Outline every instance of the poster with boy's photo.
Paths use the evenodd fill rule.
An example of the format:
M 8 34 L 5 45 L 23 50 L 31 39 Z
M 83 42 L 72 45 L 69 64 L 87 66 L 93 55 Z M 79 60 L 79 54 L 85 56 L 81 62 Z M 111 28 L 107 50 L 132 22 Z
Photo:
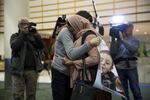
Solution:
M 97 88 L 111 93 L 122 97 L 127 98 L 123 95 L 124 93 L 121 83 L 119 79 L 119 77 L 116 70 L 115 65 L 114 66 L 113 61 L 109 51 L 109 49 L 104 40 L 103 39 L 98 47 L 97 46 L 100 56 L 100 62 L 98 66 L 96 78 L 93 86 Z

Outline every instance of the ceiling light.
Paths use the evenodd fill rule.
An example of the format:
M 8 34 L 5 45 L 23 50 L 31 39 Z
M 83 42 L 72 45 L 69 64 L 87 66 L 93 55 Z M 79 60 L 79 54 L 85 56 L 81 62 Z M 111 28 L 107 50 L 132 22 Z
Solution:
M 144 35 L 147 35 L 147 32 L 144 32 Z
M 119 15 L 115 16 L 113 16 L 111 20 L 111 23 L 114 24 L 120 24 L 124 22 L 124 20 L 123 16 Z
M 139 29 L 134 30 L 137 32 L 139 32 Z

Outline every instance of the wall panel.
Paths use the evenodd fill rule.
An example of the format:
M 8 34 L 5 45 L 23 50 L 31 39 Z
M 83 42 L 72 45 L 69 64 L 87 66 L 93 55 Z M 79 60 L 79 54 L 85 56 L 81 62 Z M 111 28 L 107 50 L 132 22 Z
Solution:
M 42 17 L 42 13 L 41 12 L 37 12 L 35 13 L 31 13 L 29 16 L 30 18 L 35 17 Z
M 136 22 L 136 15 L 125 15 L 124 17 L 125 21 L 134 22 Z
M 105 24 L 109 24 L 111 21 L 111 17 L 102 17 L 100 20 L 101 23 Z
M 99 3 L 102 4 L 113 3 L 114 0 L 95 0 L 95 2 L 99 4 Z
M 43 10 L 45 11 L 46 10 L 53 10 L 51 11 L 58 9 L 58 5 L 56 4 L 52 5 L 43 6 Z
M 43 12 L 43 16 L 47 16 L 58 15 L 58 11 L 54 10 L 56 11 L 49 11 Z
M 4 10 L 4 6 L 2 2 L 0 4 L 0 10 Z
M 53 32 L 53 30 L 39 30 L 39 33 L 43 35 L 41 36 L 46 35 L 47 36 L 47 35 L 51 35 Z M 48 38 L 50 37 L 47 37 L 47 39 Z
M 137 20 L 140 21 L 145 21 L 150 20 L 150 13 L 145 13 L 147 14 L 138 14 L 137 16 Z
M 112 16 L 113 14 L 113 10 L 110 10 L 106 11 L 98 11 L 98 13 L 100 17 L 107 16 Z
M 41 6 L 37 6 L 39 7 L 30 8 L 30 12 L 32 13 L 41 11 L 40 12 L 42 11 L 42 7 Z
M 44 17 L 43 19 L 44 23 L 46 21 L 56 21 L 58 17 L 57 16 L 54 16 L 50 17 Z
M 4 1 L 2 0 L 0 0 L 0 34 L 3 33 L 4 33 Z
M 43 24 L 43 28 L 46 29 L 54 28 L 55 26 L 55 22 L 50 22 L 52 23 L 45 23 Z
M 136 3 L 136 1 L 132 0 L 125 2 L 119 2 L 115 3 L 115 8 L 119 8 L 130 7 L 135 7 Z
M 97 10 L 106 10 L 109 9 L 107 10 L 113 9 L 113 4 L 112 3 L 110 4 L 100 5 L 96 6 Z
M 4 16 L 4 11 L 2 10 L 0 10 L 0 16 Z
M 142 6 L 137 8 L 137 12 L 145 12 L 150 11 L 150 5 L 148 6 Z
M 137 4 L 138 6 L 150 4 L 150 0 L 137 0 Z
M 48 32 L 48 34 L 51 33 L 47 31 L 53 31 L 51 30 L 53 29 L 55 24 L 54 24 L 58 17 L 63 15 L 64 14 L 68 15 L 66 16 L 68 17 L 75 14 L 77 11 L 82 10 L 86 10 L 90 12 L 91 14 L 91 15 L 95 16 L 94 9 L 93 11 L 92 1 L 90 0 L 29 0 L 29 16 L 31 20 L 36 22 L 41 25 L 38 27 L 40 31 Z M 100 20 L 102 24 L 104 24 L 108 25 L 110 21 L 112 16 L 117 15 L 123 15 L 125 20 L 126 21 L 139 22 L 148 20 L 149 21 L 150 5 L 150 0 L 95 0 L 96 7 L 99 17 L 100 15 Z M 45 29 L 46 31 L 44 31 Z M 43 24 L 40 24 L 41 23 Z
M 63 9 L 70 8 L 74 7 L 75 3 L 73 2 L 69 3 L 67 3 L 59 4 L 59 9 Z
M 37 29 L 42 29 L 43 23 L 39 23 L 38 25 L 37 23 Z
M 58 0 L 58 3 L 62 3 L 73 2 L 75 0 Z
M 59 10 L 59 15 L 66 14 L 75 13 L 75 9 L 73 8 L 69 9 L 63 9 Z
M 29 0 L 29 5 L 30 7 L 39 6 L 42 4 L 42 0 Z
M 39 18 L 30 18 L 30 20 L 37 23 L 38 22 L 42 22 L 42 18 L 41 17 Z
M 43 5 L 52 4 L 56 4 L 57 2 L 57 0 L 43 0 Z
M 82 0 L 77 2 L 76 3 L 76 7 L 87 6 L 91 5 L 91 1 L 89 0 Z
M 86 7 L 81 7 L 75 9 L 78 11 L 83 10 L 92 11 L 92 6 L 84 6 Z
M 121 9 L 117 9 L 115 10 L 115 14 L 118 14 L 116 15 L 121 14 L 125 14 L 136 13 L 136 8 L 125 8 Z

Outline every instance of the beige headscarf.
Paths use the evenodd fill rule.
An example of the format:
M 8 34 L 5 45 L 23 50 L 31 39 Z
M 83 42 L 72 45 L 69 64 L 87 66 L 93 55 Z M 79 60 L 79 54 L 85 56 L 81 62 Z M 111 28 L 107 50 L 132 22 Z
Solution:
M 89 30 L 91 30 L 95 32 L 97 36 L 98 34 L 91 26 L 90 22 L 86 19 L 78 15 L 74 15 L 70 17 L 67 19 L 67 20 L 71 26 L 74 30 L 75 32 L 75 36 L 77 40 L 80 36 L 84 35 L 82 34 Z

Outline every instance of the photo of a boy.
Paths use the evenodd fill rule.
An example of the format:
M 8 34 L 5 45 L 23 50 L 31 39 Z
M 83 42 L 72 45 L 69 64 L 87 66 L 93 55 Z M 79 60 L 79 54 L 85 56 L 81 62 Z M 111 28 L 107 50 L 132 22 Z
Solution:
M 112 56 L 111 58 L 110 54 L 108 50 L 103 50 L 105 51 L 101 51 L 100 54 L 101 57 L 100 64 L 102 72 L 101 75 L 101 80 L 103 85 L 111 89 L 116 91 L 123 92 L 122 86 L 118 76 L 116 76 L 112 70 L 113 70 L 114 64 L 113 66 Z

